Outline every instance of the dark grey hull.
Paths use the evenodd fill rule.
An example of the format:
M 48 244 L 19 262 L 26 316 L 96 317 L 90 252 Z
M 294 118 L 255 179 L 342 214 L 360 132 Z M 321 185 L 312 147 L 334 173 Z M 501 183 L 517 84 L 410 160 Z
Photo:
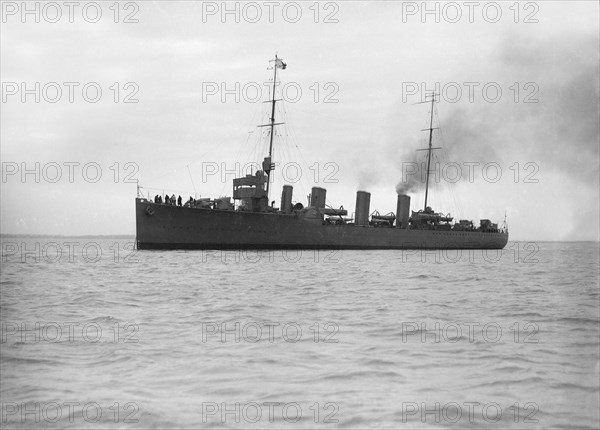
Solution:
M 295 214 L 278 214 L 190 208 L 158 204 L 140 198 L 136 200 L 136 232 L 138 249 L 355 249 L 502 249 L 507 245 L 508 233 L 499 233 L 468 231 L 425 230 L 346 225 L 323 225 L 320 219 L 307 219 Z

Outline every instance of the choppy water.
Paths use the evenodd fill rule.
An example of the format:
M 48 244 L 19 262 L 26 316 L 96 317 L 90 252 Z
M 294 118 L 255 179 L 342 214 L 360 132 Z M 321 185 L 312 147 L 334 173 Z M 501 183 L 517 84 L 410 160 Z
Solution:
M 3 428 L 55 427 L 60 428 L 357 428 L 599 428 L 600 335 L 599 318 L 599 247 L 597 243 L 510 243 L 503 253 L 390 251 L 230 252 L 131 251 L 132 238 L 42 238 L 2 237 L 0 378 Z

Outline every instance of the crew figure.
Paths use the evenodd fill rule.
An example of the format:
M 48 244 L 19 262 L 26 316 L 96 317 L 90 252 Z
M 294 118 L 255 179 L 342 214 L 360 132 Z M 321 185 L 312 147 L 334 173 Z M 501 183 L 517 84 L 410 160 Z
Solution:
M 182 206 L 182 197 L 179 195 L 177 200 L 178 206 Z

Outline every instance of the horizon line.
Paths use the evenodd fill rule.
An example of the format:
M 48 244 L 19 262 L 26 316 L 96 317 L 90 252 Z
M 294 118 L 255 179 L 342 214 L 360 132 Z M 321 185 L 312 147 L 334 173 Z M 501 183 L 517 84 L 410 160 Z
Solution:
M 136 233 L 126 234 L 42 234 L 20 233 L 0 233 L 0 238 L 5 237 L 63 237 L 67 238 L 88 237 L 96 238 L 123 237 L 135 237 Z M 583 240 L 550 240 L 518 239 L 509 240 L 508 242 L 534 242 L 557 243 L 585 243 L 589 242 L 594 243 L 600 243 L 600 238 L 595 240 L 591 239 Z

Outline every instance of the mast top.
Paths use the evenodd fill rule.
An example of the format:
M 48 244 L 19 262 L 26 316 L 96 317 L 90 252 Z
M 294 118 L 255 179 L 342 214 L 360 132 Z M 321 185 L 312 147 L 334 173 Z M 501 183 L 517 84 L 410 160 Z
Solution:
M 269 60 L 269 63 L 274 63 L 274 67 L 275 69 L 279 68 L 283 70 L 285 70 L 287 66 L 287 64 L 283 62 L 283 60 L 282 59 L 278 57 L 277 53 L 276 52 L 275 57 L 273 60 Z

